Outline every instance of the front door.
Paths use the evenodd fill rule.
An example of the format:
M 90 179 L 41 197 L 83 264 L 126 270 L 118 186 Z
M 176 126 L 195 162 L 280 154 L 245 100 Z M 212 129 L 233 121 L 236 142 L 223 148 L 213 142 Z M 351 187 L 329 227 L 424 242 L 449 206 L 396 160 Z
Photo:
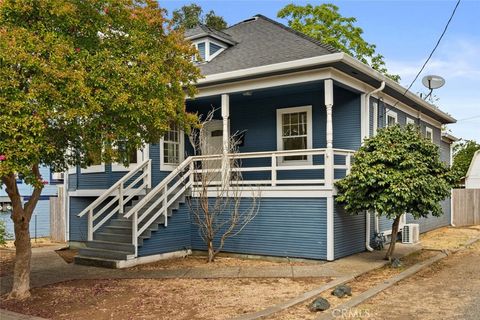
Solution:
M 223 120 L 212 120 L 204 124 L 204 136 L 202 146 L 202 155 L 221 155 L 223 152 Z M 219 180 L 221 182 L 222 173 L 221 175 L 222 162 L 222 158 L 217 158 L 219 159 L 207 160 L 202 161 L 202 168 L 206 171 L 206 175 L 203 176 L 204 182 L 209 185 L 213 184 L 217 185 Z
M 212 120 L 204 124 L 204 133 L 205 135 L 204 144 L 202 147 L 202 153 L 205 155 L 222 154 L 223 150 L 223 120 Z

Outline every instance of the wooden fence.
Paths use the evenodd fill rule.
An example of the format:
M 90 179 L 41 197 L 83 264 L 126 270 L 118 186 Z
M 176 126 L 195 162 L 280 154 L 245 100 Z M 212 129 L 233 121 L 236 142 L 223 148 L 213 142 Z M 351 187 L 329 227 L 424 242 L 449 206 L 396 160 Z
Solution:
M 50 197 L 50 233 L 52 241 L 65 242 L 66 240 L 65 236 L 66 234 L 66 221 L 64 201 L 64 187 L 59 185 L 58 190 L 58 197 Z
M 455 226 L 459 226 L 476 225 L 480 224 L 480 189 L 454 189 L 452 193 L 452 205 L 453 223 Z

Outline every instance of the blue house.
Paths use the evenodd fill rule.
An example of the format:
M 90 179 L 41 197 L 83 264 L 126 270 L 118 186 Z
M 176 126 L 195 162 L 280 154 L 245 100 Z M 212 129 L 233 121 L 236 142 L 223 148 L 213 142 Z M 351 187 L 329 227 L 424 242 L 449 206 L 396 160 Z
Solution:
M 46 237 L 50 236 L 50 197 L 57 197 L 57 184 L 63 183 L 63 174 L 54 173 L 47 167 L 40 167 L 40 172 L 43 180 L 47 183 L 42 191 L 40 198 L 33 213 L 30 224 L 30 234 L 31 238 L 40 237 Z M 14 239 L 14 228 L 12 219 L 10 218 L 11 212 L 11 205 L 10 200 L 6 192 L 3 188 L 0 188 L 0 220 L 5 222 L 7 232 L 10 238 Z M 21 196 L 24 203 L 29 200 L 33 190 L 31 186 L 24 183 L 20 180 L 18 180 L 17 185 Z
M 220 31 L 201 26 L 187 31 L 186 36 L 196 46 L 202 59 L 198 66 L 205 77 L 197 82 L 198 94 L 186 100 L 186 110 L 204 115 L 213 109 L 217 110 L 206 129 L 206 150 L 203 155 L 192 156 L 188 141 L 182 131 L 173 126 L 159 143 L 149 145 L 131 156 L 131 165 L 127 168 L 120 165 L 99 163 L 86 169 L 72 168 L 68 176 L 69 237 L 70 243 L 84 246 L 77 258 L 78 263 L 92 263 L 120 267 L 198 250 L 206 250 L 184 198 L 195 196 L 198 185 L 198 163 L 207 159 L 221 159 L 219 153 L 227 152 L 230 135 L 235 132 L 244 132 L 236 158 L 241 160 L 242 186 L 233 186 L 243 190 L 244 206 L 252 199 L 248 191 L 252 184 L 262 192 L 258 215 L 240 233 L 225 244 L 224 251 L 234 253 L 333 260 L 366 250 L 375 232 L 389 234 L 392 222 L 372 214 L 348 215 L 334 201 L 336 194 L 334 182 L 348 174 L 353 154 L 361 145 L 363 139 L 376 134 L 378 129 L 393 124 L 416 123 L 426 138 L 439 145 L 442 159 L 449 164 L 453 137 L 442 135 L 441 126 L 456 120 L 366 65 L 347 55 L 263 16 L 258 15 Z M 407 214 L 402 224 L 417 222 L 422 232 L 450 224 L 450 201 L 443 202 L 444 216 L 415 221 Z

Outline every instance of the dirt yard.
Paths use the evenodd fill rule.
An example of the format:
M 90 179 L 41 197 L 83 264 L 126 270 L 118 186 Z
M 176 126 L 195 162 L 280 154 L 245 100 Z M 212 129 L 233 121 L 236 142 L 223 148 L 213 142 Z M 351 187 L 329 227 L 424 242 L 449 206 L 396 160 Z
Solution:
M 15 251 L 13 250 L 6 249 L 0 248 L 0 277 L 3 276 L 10 274 L 13 272 L 14 263 L 15 259 Z
M 0 300 L 0 308 L 4 308 L 12 311 L 54 319 L 167 319 L 171 320 L 180 319 L 223 319 L 240 314 L 260 310 L 278 302 L 292 298 L 306 291 L 311 290 L 332 280 L 327 278 L 281 279 L 233 279 L 199 280 L 188 279 L 146 280 L 129 279 L 121 280 L 77 280 L 32 290 L 32 298 L 20 303 L 11 301 Z
M 356 296 L 370 288 L 395 275 L 403 271 L 410 266 L 427 259 L 439 253 L 438 252 L 422 250 L 405 257 L 401 259 L 403 266 L 399 268 L 394 268 L 387 266 L 369 272 L 362 275 L 347 283 L 352 289 L 352 297 Z M 312 299 L 281 312 L 273 315 L 266 319 L 296 320 L 294 319 L 315 319 L 320 313 L 313 313 L 308 310 L 308 305 L 315 299 Z M 333 310 L 336 306 L 349 300 L 349 297 L 339 298 L 331 295 L 331 290 L 329 290 L 319 295 L 319 296 L 328 300 L 331 306 Z
M 192 255 L 182 258 L 178 258 L 165 260 L 147 264 L 136 266 L 129 269 L 134 270 L 155 270 L 168 269 L 191 268 L 200 267 L 208 269 L 213 269 L 225 267 L 237 267 L 241 266 L 256 267 L 277 266 L 286 264 L 295 266 L 313 264 L 321 264 L 324 262 L 312 261 L 303 260 L 305 261 L 294 260 L 290 261 L 286 259 L 284 260 L 280 260 L 252 259 L 220 256 L 216 258 L 214 263 L 207 263 L 205 256 Z
M 390 319 L 394 320 L 413 319 L 431 320 L 446 319 L 478 320 L 480 313 L 480 242 L 478 242 L 469 249 L 452 255 L 442 260 L 412 277 L 382 292 L 354 310 L 351 314 L 360 314 L 369 315 L 364 319 Z M 362 319 L 359 317 L 351 319 Z
M 456 249 L 462 246 L 469 240 L 480 237 L 480 226 L 472 226 L 474 227 L 457 228 L 447 227 L 438 229 L 421 235 L 421 242 L 422 246 L 431 250 L 423 250 L 405 257 L 401 259 L 403 264 L 402 268 L 392 268 L 388 266 L 369 272 L 356 278 L 354 281 L 347 283 L 352 289 L 352 295 L 353 297 L 363 292 L 389 278 L 403 271 L 410 266 L 434 256 L 439 253 L 435 250 L 448 249 Z M 423 304 L 418 302 L 422 300 L 422 295 L 430 295 L 430 291 L 426 292 L 423 288 L 415 287 L 415 281 L 408 280 L 411 284 L 410 292 L 417 292 L 416 298 L 406 299 L 409 291 L 404 291 L 402 297 L 394 301 L 402 301 L 402 304 L 393 304 L 384 303 L 385 307 L 382 312 L 374 312 L 376 304 L 382 301 L 386 301 L 388 290 L 371 300 L 373 302 L 355 310 L 349 315 L 355 315 L 355 311 L 357 315 L 368 315 L 373 317 L 363 317 L 366 319 L 425 319 L 421 316 L 415 317 L 415 312 L 405 314 L 401 317 L 396 316 L 397 313 L 391 313 L 392 306 L 396 305 L 398 310 L 403 310 L 405 305 L 411 306 L 415 305 L 419 310 L 423 308 Z M 280 313 L 272 315 L 269 319 L 293 320 L 300 319 L 315 319 L 319 313 L 313 313 L 308 310 L 308 306 L 313 299 L 288 309 Z M 342 303 L 348 301 L 348 297 L 340 299 L 330 294 L 330 291 L 321 294 L 320 296 L 327 299 L 331 305 L 330 311 Z M 443 290 L 444 297 L 439 301 L 447 301 L 447 296 L 450 300 L 450 290 L 446 290 L 442 279 L 437 285 L 437 290 Z M 434 272 L 439 269 L 443 261 L 428 268 L 423 272 L 419 274 Z M 469 276 L 479 280 L 478 275 L 480 272 L 480 261 L 476 263 L 476 273 Z M 452 317 L 443 317 L 443 313 L 439 313 L 432 312 L 432 319 L 438 319 L 438 315 L 442 314 L 442 319 L 451 319 L 455 318 L 452 313 Z M 462 253 L 457 256 L 457 262 L 461 260 L 465 253 Z M 347 316 L 346 319 L 363 319 L 360 317 L 351 317 Z M 469 279 L 464 279 L 458 282 L 461 283 Z M 474 248 L 478 248 L 480 245 L 477 243 Z M 477 251 L 467 251 L 473 254 Z M 480 305 L 480 296 L 478 299 L 478 305 Z M 432 310 L 435 310 L 434 304 L 432 304 Z M 421 313 L 425 315 L 425 310 Z

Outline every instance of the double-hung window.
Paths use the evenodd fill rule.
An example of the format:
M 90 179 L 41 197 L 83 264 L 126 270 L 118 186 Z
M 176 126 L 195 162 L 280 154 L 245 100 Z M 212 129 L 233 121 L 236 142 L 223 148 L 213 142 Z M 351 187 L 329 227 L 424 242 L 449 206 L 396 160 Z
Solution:
M 397 113 L 391 110 L 388 110 L 386 114 L 386 125 L 387 127 L 392 126 L 398 123 L 398 118 Z
M 172 125 L 168 131 L 167 131 L 162 139 L 161 144 L 161 170 L 173 170 L 183 161 L 184 153 L 184 135 L 182 130 L 176 125 Z
M 433 141 L 433 129 L 429 127 L 426 127 L 425 138 L 431 141 Z
M 278 150 L 297 150 L 312 149 L 312 106 L 303 106 L 305 107 L 300 107 L 277 109 L 277 146 Z M 303 155 L 291 155 L 282 158 L 282 163 L 286 164 L 307 163 L 311 163 L 311 156 Z

